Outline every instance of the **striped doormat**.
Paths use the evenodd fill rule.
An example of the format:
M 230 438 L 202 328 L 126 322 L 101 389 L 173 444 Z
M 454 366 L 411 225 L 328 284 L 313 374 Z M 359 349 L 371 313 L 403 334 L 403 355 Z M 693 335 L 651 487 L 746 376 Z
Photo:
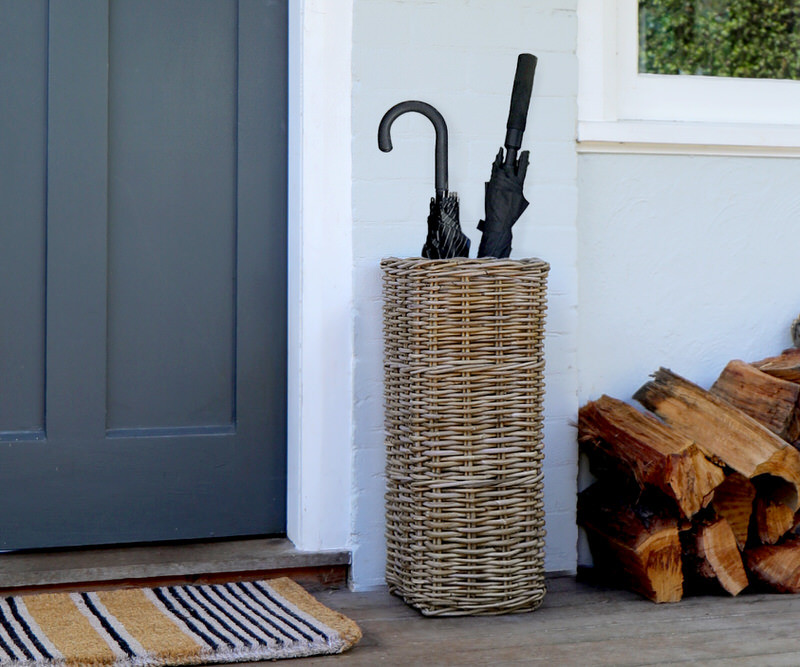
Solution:
M 117 666 L 180 665 L 261 660 L 339 653 L 353 646 L 361 638 L 361 631 L 353 621 L 323 605 L 290 579 L 280 578 L 267 581 L 117 590 L 86 593 L 59 593 L 0 598 L 0 665 L 37 667 L 47 665 L 112 665 Z

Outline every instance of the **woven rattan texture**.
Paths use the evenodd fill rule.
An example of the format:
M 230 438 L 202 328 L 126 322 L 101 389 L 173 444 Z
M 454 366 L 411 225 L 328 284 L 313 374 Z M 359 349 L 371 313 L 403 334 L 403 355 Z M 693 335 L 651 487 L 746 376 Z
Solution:
M 543 449 L 542 439 L 544 372 L 543 342 L 548 264 L 541 260 L 454 259 L 438 260 L 384 258 L 383 262 L 386 466 L 387 580 L 390 590 L 428 615 L 493 614 L 532 610 L 540 605 L 545 593 L 544 570 Z

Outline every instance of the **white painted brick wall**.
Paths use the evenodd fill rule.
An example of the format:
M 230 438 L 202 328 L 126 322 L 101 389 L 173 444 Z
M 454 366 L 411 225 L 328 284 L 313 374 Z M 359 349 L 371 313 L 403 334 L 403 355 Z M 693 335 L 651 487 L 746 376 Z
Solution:
M 548 532 L 546 566 L 551 572 L 576 569 L 575 503 L 577 458 L 573 421 L 577 411 L 576 337 L 577 333 L 576 213 L 577 209 L 577 162 L 574 148 L 577 84 L 575 0 L 354 0 L 352 125 L 353 175 L 355 339 L 354 474 L 353 515 L 354 583 L 362 589 L 382 583 L 385 553 L 383 514 L 382 350 L 379 260 L 385 256 L 418 256 L 424 240 L 428 201 L 433 192 L 433 128 L 428 120 L 416 114 L 403 115 L 392 127 L 394 150 L 386 155 L 377 149 L 377 126 L 385 110 L 405 99 L 420 99 L 436 106 L 448 122 L 450 145 L 450 189 L 460 194 L 462 227 L 472 240 L 474 257 L 481 237 L 475 226 L 483 214 L 483 183 L 488 178 L 491 163 L 503 140 L 517 53 L 531 52 L 539 58 L 524 146 L 533 152 L 525 190 L 531 205 L 516 226 L 512 258 L 538 256 L 551 263 L 546 349 L 545 500 Z

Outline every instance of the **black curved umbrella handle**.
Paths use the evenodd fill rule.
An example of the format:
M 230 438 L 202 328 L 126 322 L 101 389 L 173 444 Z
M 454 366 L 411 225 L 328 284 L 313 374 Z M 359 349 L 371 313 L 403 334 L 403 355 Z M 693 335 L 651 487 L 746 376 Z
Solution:
M 378 132 L 378 144 L 381 151 L 388 152 L 393 148 L 390 133 L 391 126 L 398 116 L 408 112 L 417 112 L 427 117 L 433 124 L 435 131 L 435 185 L 437 197 L 440 199 L 445 196 L 448 190 L 448 136 L 446 123 L 441 113 L 428 103 L 413 100 L 399 103 L 389 109 L 384 115 L 380 122 Z

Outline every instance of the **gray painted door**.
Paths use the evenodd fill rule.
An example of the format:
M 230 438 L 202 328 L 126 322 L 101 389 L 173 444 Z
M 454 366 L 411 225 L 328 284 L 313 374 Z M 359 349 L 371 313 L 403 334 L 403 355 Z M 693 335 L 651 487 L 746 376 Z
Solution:
M 0 0 L 0 465 L 0 550 L 282 533 L 285 525 L 286 167 L 286 1 L 277 0 Z

